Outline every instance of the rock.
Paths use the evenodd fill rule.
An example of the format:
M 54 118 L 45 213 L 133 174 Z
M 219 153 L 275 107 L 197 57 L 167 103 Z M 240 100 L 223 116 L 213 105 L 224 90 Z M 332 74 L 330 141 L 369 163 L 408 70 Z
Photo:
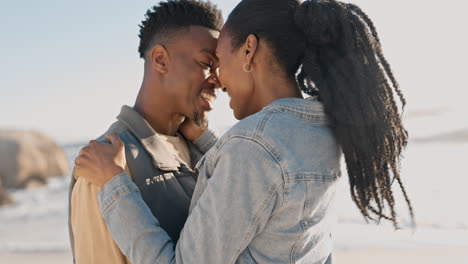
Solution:
M 0 180 L 0 206 L 11 204 L 13 201 L 9 195 L 6 191 L 2 186 Z
M 50 137 L 38 132 L 28 131 L 0 130 L 0 205 L 11 200 L 5 190 L 8 188 L 26 188 L 30 186 L 46 183 L 47 179 L 51 177 L 66 175 L 69 171 L 69 163 L 65 153 L 62 148 L 55 143 Z

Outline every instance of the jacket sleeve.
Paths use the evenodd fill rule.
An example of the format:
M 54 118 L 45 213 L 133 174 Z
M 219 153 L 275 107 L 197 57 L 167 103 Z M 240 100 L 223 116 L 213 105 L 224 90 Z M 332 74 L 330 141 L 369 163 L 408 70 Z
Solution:
M 206 186 L 188 218 L 177 244 L 174 244 L 143 201 L 138 189 L 125 173 L 118 175 L 105 185 L 99 195 L 101 212 L 114 239 L 124 254 L 129 258 L 132 263 L 234 263 L 238 257 L 250 243 L 255 235 L 262 231 L 274 209 L 281 204 L 283 179 L 280 166 L 268 151 L 260 144 L 245 138 L 234 138 L 225 143 L 212 159 L 206 161 L 206 165 L 200 169 L 200 173 L 205 173 L 209 179 Z M 208 175 L 210 170 L 212 175 Z

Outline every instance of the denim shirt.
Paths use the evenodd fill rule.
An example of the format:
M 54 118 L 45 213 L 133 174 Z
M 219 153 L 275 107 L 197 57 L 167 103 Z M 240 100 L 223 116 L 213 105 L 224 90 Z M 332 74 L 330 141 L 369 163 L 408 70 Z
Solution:
M 106 184 L 99 194 L 100 210 L 115 241 L 125 255 L 134 263 L 214 263 L 331 263 L 332 244 L 331 227 L 334 221 L 333 204 L 337 182 L 340 174 L 341 149 L 336 140 L 321 103 L 314 97 L 305 99 L 293 98 L 282 98 L 272 103 L 259 112 L 240 121 L 222 137 L 216 143 L 197 164 L 199 175 L 191 203 L 189 215 L 177 244 L 172 241 L 143 201 L 139 190 L 126 173 L 119 174 Z

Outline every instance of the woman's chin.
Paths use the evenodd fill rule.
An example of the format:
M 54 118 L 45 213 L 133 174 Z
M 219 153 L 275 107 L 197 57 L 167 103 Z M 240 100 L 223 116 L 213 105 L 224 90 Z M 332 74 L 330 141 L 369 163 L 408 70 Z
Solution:
M 246 117 L 245 115 L 238 110 L 233 109 L 234 117 L 238 120 L 240 120 Z

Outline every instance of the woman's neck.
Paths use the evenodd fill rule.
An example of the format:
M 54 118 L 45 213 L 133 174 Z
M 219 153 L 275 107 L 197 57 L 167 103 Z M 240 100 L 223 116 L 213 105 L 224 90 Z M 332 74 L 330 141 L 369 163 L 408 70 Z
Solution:
M 291 79 L 285 78 L 281 76 L 276 76 L 270 73 L 271 74 L 260 75 L 257 79 L 255 85 L 258 96 L 256 99 L 259 103 L 258 107 L 260 111 L 264 107 L 279 99 L 284 98 L 303 98 L 302 94 L 299 88 L 295 79 Z

